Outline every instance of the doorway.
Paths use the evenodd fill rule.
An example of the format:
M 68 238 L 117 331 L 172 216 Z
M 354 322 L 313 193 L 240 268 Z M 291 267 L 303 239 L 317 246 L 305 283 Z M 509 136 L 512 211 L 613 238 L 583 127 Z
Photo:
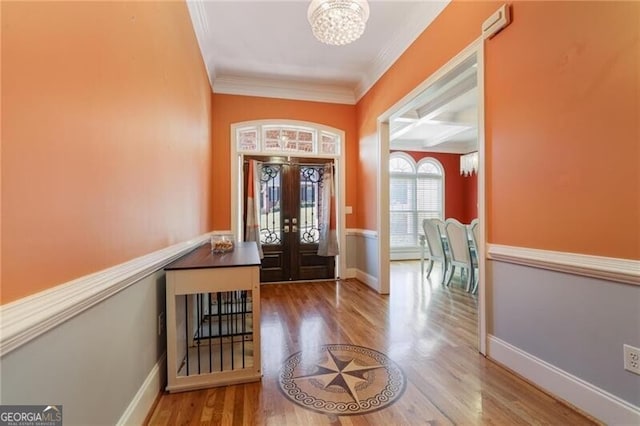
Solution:
M 406 127 L 406 123 L 418 123 L 422 118 L 426 121 L 440 121 L 446 125 L 455 117 L 447 112 L 443 106 L 454 100 L 436 96 L 444 87 L 456 85 L 460 88 L 459 93 L 464 93 L 470 85 L 475 84 L 477 88 L 477 109 L 475 113 L 477 125 L 477 143 L 476 147 L 478 159 L 477 172 L 477 217 L 479 221 L 478 256 L 478 275 L 479 279 L 477 295 L 478 309 L 478 351 L 486 355 L 486 306 L 485 287 L 486 261 L 485 256 L 486 228 L 485 217 L 484 122 L 484 52 L 483 39 L 479 38 L 462 51 L 378 118 L 378 130 L 380 154 L 378 158 L 378 186 L 381 191 L 378 209 L 378 221 L 380 278 L 379 286 L 381 293 L 388 293 L 390 289 L 390 224 L 389 163 L 392 133 L 404 133 L 398 125 Z M 433 138 L 427 145 L 436 145 Z M 418 110 L 415 115 L 411 110 L 416 111 L 416 106 Z M 394 117 L 398 123 L 393 123 Z M 446 132 L 446 128 L 441 129 Z
M 343 155 L 345 151 L 345 134 L 343 130 L 311 122 L 281 119 L 271 119 L 267 120 L 256 120 L 233 123 L 230 129 L 230 156 L 231 186 L 230 190 L 231 230 L 222 232 L 231 234 L 239 241 L 243 241 L 245 237 L 244 225 L 245 200 L 243 196 L 245 189 L 243 166 L 245 158 L 256 157 L 264 159 L 279 159 L 280 164 L 294 158 L 300 159 L 303 164 L 324 164 L 328 162 L 333 165 L 335 208 L 335 229 L 337 236 L 337 254 L 333 259 L 334 268 L 333 275 L 327 273 L 332 279 L 344 277 L 347 272 L 346 256 L 342 253 L 346 251 L 346 234 L 345 201 L 346 176 Z
M 332 159 L 312 159 L 285 157 L 245 157 L 243 178 L 245 199 L 249 184 L 247 170 L 251 159 L 258 161 L 260 188 L 256 198 L 259 210 L 259 235 L 264 256 L 261 262 L 260 282 L 268 282 L 322 280 L 335 278 L 335 257 L 318 255 L 322 217 L 323 193 L 325 165 L 333 165 Z M 246 204 L 242 222 L 247 220 Z

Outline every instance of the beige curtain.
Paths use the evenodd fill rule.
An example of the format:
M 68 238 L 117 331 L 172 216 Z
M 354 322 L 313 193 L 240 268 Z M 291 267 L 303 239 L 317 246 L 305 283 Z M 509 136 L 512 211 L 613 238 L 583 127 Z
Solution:
M 264 257 L 260 241 L 260 222 L 259 218 L 260 202 L 259 198 L 260 194 L 261 177 L 262 163 L 255 160 L 249 160 L 248 177 L 246 203 L 246 218 L 244 238 L 245 241 L 256 241 L 261 260 Z
M 322 187 L 321 206 L 319 218 L 319 228 L 320 232 L 319 239 L 319 246 L 317 254 L 320 256 L 335 256 L 339 254 L 339 250 L 337 238 L 336 225 L 335 200 L 335 196 L 333 172 L 333 165 L 329 163 L 324 165 L 324 171 L 322 183 Z

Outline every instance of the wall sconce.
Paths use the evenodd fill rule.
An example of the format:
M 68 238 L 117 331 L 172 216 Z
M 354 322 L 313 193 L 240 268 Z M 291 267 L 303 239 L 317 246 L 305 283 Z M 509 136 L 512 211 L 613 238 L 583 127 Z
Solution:
M 464 176 L 469 176 L 473 173 L 477 174 L 478 168 L 478 151 L 474 152 L 463 155 L 460 156 L 460 174 Z

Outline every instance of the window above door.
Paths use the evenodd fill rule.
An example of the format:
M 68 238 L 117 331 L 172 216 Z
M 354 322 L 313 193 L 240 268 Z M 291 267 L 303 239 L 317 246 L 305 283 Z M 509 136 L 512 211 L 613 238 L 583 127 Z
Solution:
M 271 124 L 256 124 L 258 125 L 245 126 L 236 128 L 236 138 L 237 144 L 236 148 L 239 153 L 270 153 L 283 155 L 302 154 L 307 155 L 336 156 L 340 154 L 340 135 L 313 127 L 285 124 L 281 125 Z

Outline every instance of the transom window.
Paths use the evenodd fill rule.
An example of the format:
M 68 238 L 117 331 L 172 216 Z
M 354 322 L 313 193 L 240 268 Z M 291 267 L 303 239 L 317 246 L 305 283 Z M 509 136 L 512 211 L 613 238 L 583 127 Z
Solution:
M 238 152 L 270 152 L 290 155 L 289 154 L 295 153 L 326 155 L 340 155 L 340 135 L 310 127 L 294 125 L 256 125 L 238 128 L 236 132 L 237 148 Z
M 426 218 L 435 218 L 444 219 L 444 170 L 442 166 L 435 158 L 422 158 L 417 164 L 411 156 L 402 152 L 395 152 L 390 155 L 390 242 L 392 248 L 409 247 L 419 247 L 419 236 L 422 232 L 421 222 Z

